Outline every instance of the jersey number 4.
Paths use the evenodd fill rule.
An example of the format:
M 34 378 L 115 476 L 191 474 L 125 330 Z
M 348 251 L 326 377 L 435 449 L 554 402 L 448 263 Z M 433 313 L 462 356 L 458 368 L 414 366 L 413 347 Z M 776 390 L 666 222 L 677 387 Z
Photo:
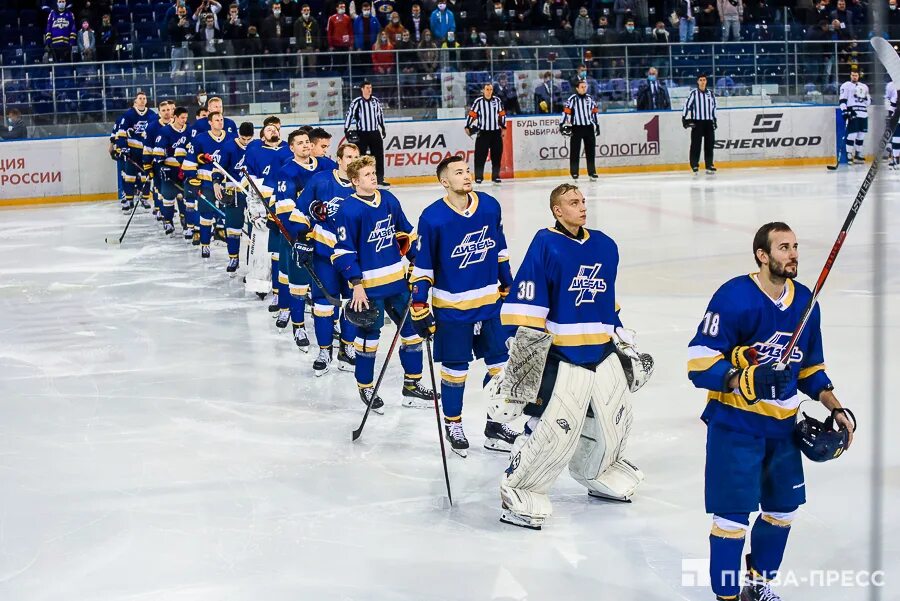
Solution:
M 702 327 L 702 334 L 712 337 L 717 337 L 719 331 L 720 317 L 719 313 L 707 312 L 703 318 Z

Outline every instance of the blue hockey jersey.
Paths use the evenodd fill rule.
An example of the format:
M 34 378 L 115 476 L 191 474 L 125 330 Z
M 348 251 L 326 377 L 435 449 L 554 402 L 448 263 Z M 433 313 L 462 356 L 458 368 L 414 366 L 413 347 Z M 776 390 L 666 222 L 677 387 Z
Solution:
M 191 126 L 191 133 L 192 137 L 195 137 L 202 133 L 210 131 L 210 127 L 208 117 L 202 117 L 194 121 L 194 122 Z M 224 123 L 223 130 L 229 139 L 238 136 L 238 127 L 232 119 L 223 116 Z
M 260 190 L 264 198 L 270 197 L 275 189 L 266 185 L 265 181 L 272 172 L 276 173 L 281 166 L 292 158 L 293 154 L 286 142 L 281 142 L 276 146 L 271 146 L 260 140 L 252 140 L 248 146 L 245 155 L 244 165 L 249 176 Z
M 354 194 L 342 202 L 335 216 L 335 228 L 337 240 L 331 262 L 348 282 L 360 278 L 369 298 L 383 298 L 406 290 L 405 269 L 397 240 L 397 233 L 409 234 L 410 243 L 415 243 L 415 234 L 401 207 L 399 200 L 388 191 L 376 191 L 373 200 L 366 200 Z
M 450 204 L 446 197 L 431 204 L 423 211 L 417 226 L 418 243 L 415 264 L 412 275 L 414 302 L 428 302 L 428 293 L 430 288 L 435 319 L 464 323 L 473 323 L 497 317 L 500 311 L 499 285 L 509 289 L 512 282 L 508 251 L 502 224 L 500 204 L 492 196 L 479 192 L 470 192 L 468 207 L 462 212 Z
M 245 164 L 247 147 L 241 145 L 240 138 L 235 137 L 229 140 L 226 144 L 223 152 L 222 159 L 219 163 L 235 181 L 240 181 L 242 176 L 241 172 Z M 232 180 L 226 178 L 226 188 L 237 190 L 237 187 Z
M 330 258 L 337 241 L 334 217 L 343 201 L 350 197 L 355 192 L 352 184 L 347 180 L 341 180 L 336 169 L 329 172 L 319 172 L 311 178 L 298 199 L 296 209 L 302 213 L 308 215 L 312 224 L 312 236 L 315 241 L 315 251 L 317 255 Z M 316 200 L 326 203 L 328 217 L 323 221 L 315 221 L 309 211 L 310 204 Z
M 66 10 L 60 11 L 55 8 L 50 10 L 45 28 L 44 41 L 44 46 L 61 47 L 73 47 L 77 46 L 75 18 L 71 10 Z
M 146 108 L 142 114 L 132 107 L 122 115 L 117 122 L 116 131 L 116 143 L 117 147 L 128 151 L 128 156 L 138 164 L 142 166 L 143 154 L 143 148 L 146 141 L 145 134 L 147 128 L 152 121 L 158 121 L 158 116 L 152 109 Z
M 728 428 L 765 436 L 789 436 L 793 430 L 795 418 L 803 393 L 815 399 L 830 382 L 825 372 L 820 325 L 820 307 L 815 306 L 806 327 L 792 352 L 788 366 L 795 380 L 778 401 L 762 400 L 749 406 L 739 391 L 727 388 L 726 375 L 732 366 L 729 359 L 731 351 L 737 346 L 753 346 L 758 352 L 759 363 L 764 364 L 778 361 L 811 296 L 810 289 L 789 279 L 781 298 L 773 301 L 760 287 L 755 273 L 732 279 L 719 288 L 712 298 L 694 337 L 689 344 L 688 377 L 696 387 L 709 390 L 706 407 L 701 418 L 708 423 L 718 423 Z
M 309 232 L 311 225 L 308 217 L 304 212 L 296 211 L 297 201 L 300 194 L 312 177 L 320 171 L 320 162 L 315 158 L 310 156 L 308 163 L 300 164 L 294 159 L 287 162 L 282 166 L 275 177 L 274 210 L 291 237 L 295 240 Z
M 200 134 L 190 142 L 187 154 L 182 164 L 182 169 L 185 174 L 185 178 L 193 185 L 200 183 L 213 183 L 214 175 L 217 171 L 211 162 L 200 164 L 198 157 L 205 154 L 211 155 L 221 165 L 224 156 L 225 150 L 231 140 L 223 130 L 218 138 L 214 138 L 212 132 L 205 132 Z M 225 178 L 219 173 L 216 180 Z
M 145 170 L 149 169 L 153 164 L 163 160 L 165 154 L 157 152 L 156 141 L 161 132 L 167 124 L 158 119 L 154 119 L 147 126 L 144 133 L 145 139 L 142 155 L 143 158 L 142 163 Z
M 581 240 L 562 232 L 559 226 L 538 231 L 528 249 L 514 281 L 513 287 L 501 310 L 501 322 L 508 326 L 525 326 L 548 331 L 553 337 L 553 350 L 566 361 L 578 365 L 597 365 L 612 351 L 611 336 L 616 326 L 621 326 L 615 296 L 616 279 L 619 259 L 618 248 L 614 241 L 601 231 L 584 228 Z
M 168 168 L 173 175 L 180 169 L 183 161 L 187 154 L 188 138 L 188 129 L 186 125 L 182 130 L 176 129 L 171 123 L 162 128 L 156 137 L 154 144 L 154 156 L 161 159 L 165 167 Z

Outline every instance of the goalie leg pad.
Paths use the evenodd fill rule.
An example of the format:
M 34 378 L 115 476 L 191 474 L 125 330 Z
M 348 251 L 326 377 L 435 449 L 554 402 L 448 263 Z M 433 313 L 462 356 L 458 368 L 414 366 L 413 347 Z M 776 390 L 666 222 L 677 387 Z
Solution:
M 569 464 L 569 471 L 573 478 L 586 487 L 590 495 L 627 502 L 644 477 L 641 471 L 623 457 L 633 418 L 632 408 L 627 390 L 629 385 L 617 356 L 611 355 L 598 366 L 591 385 L 591 405 L 592 416 L 587 417 L 579 439 L 579 443 Z
M 272 289 L 271 269 L 272 265 L 271 255 L 268 249 L 269 230 L 264 227 L 253 227 L 249 241 L 249 246 L 245 289 L 249 292 L 263 294 L 268 294 Z
M 534 432 L 529 436 L 519 436 L 511 452 L 510 464 L 501 479 L 501 496 L 505 509 L 519 515 L 546 519 L 552 512 L 552 506 L 546 493 L 571 458 L 577 446 L 589 402 L 594 374 L 589 370 L 565 363 L 559 363 L 559 376 L 543 415 Z

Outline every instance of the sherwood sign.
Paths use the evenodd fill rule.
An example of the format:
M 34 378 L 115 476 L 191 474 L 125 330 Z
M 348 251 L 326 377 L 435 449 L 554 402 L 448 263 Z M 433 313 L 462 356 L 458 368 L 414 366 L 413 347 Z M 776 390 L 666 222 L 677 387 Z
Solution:
M 725 137 L 716 140 L 714 147 L 718 150 L 747 150 L 821 146 L 823 141 L 823 136 L 807 131 L 803 133 L 808 135 L 792 135 L 799 129 L 796 123 L 792 122 L 782 129 L 785 119 L 785 112 L 777 113 L 759 113 L 755 114 L 747 137 Z M 742 129 L 732 121 L 730 131 Z M 795 110 L 794 115 L 800 114 Z

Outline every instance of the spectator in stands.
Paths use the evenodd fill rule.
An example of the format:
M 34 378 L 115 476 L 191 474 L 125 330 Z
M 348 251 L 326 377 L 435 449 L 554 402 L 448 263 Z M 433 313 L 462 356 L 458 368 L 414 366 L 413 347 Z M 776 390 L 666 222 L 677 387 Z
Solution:
M 612 51 L 610 45 L 616 43 L 615 32 L 609 26 L 608 18 L 604 15 L 599 17 L 594 39 L 595 46 L 591 50 L 593 67 L 598 73 L 601 79 L 606 79 L 613 76 L 611 71 L 612 63 L 610 56 Z
M 301 8 L 300 18 L 295 22 L 294 29 L 294 36 L 296 40 L 299 66 L 316 67 L 317 63 L 316 53 L 320 50 L 322 46 L 320 26 L 316 20 L 312 15 L 312 10 L 309 4 L 304 4 Z
M 761 31 L 760 35 L 754 36 L 760 39 L 768 39 L 768 33 L 767 32 L 768 26 L 774 23 L 774 13 L 772 9 L 765 0 L 745 0 L 744 7 L 744 19 L 746 23 L 753 24 L 754 28 Z
M 376 43 L 380 29 L 380 24 L 377 18 L 372 14 L 371 5 L 367 0 L 362 5 L 362 12 L 355 17 L 353 21 L 353 27 L 354 45 L 357 50 L 370 49 Z
M 806 36 L 807 45 L 803 49 L 802 59 L 806 66 L 806 72 L 811 77 L 811 81 L 818 84 L 827 83 L 828 61 L 833 55 L 833 48 L 830 42 L 832 38 L 828 22 L 823 18 L 817 25 L 808 29 Z
M 551 73 L 548 71 L 543 74 L 541 83 L 535 87 L 534 94 L 534 103 L 536 112 L 540 113 L 549 114 L 555 113 L 562 108 L 561 90 L 560 86 L 553 80 Z
M 505 7 L 511 29 L 515 31 L 521 31 L 529 28 L 532 22 L 531 15 L 534 8 L 534 0 L 506 0 Z
M 633 19 L 636 6 L 635 0 L 615 0 L 613 9 L 616 19 L 616 23 L 615 27 L 617 32 L 623 31 L 626 22 L 629 18 Z
M 461 31 L 467 31 L 474 26 L 483 26 L 486 16 L 486 5 L 490 4 L 484 0 L 456 0 L 455 8 L 458 19 L 457 24 Z
M 345 2 L 339 2 L 336 9 L 336 13 L 329 17 L 326 30 L 328 49 L 334 51 L 346 51 L 351 49 L 354 43 L 353 34 L 353 24 L 351 19 L 346 13 L 346 6 Z
M 693 41 L 696 24 L 696 14 L 693 2 L 695 0 L 677 0 L 676 13 L 679 20 L 679 43 L 689 43 Z
M 441 66 L 445 69 L 450 68 L 457 69 L 459 60 L 459 49 L 461 45 L 456 39 L 455 31 L 451 30 L 446 33 L 446 39 L 440 44 L 441 52 Z
M 432 79 L 439 65 L 439 56 L 438 47 L 429 29 L 422 30 L 422 39 L 418 46 L 420 51 L 419 58 L 420 61 L 419 66 L 421 72 L 425 75 L 425 79 Z
M 848 7 L 848 9 L 853 15 L 854 30 L 862 32 L 866 31 L 868 27 L 868 4 L 863 0 L 850 0 Z
M 238 54 L 245 54 L 243 44 L 246 34 L 246 27 L 244 22 L 240 15 L 239 5 L 235 3 L 229 6 L 229 10 L 225 24 L 222 31 L 223 45 L 223 54 L 232 57 Z M 228 59 L 228 67 L 231 71 L 237 67 L 234 59 Z
M 7 122 L 4 127 L 0 128 L 0 138 L 7 140 L 21 140 L 27 138 L 27 128 L 23 120 L 21 112 L 15 108 L 9 108 L 7 112 Z
M 886 20 L 890 39 L 896 39 L 900 34 L 900 9 L 898 9 L 898 4 L 897 0 L 889 0 L 889 2 Z
M 384 30 L 387 34 L 393 45 L 396 47 L 401 40 L 404 32 L 407 32 L 406 28 L 401 24 L 399 13 L 395 11 L 390 14 L 388 23 L 384 28 Z
M 636 107 L 638 111 L 642 111 L 649 110 L 653 111 L 662 110 L 671 110 L 671 105 L 670 98 L 667 90 L 664 84 L 657 79 L 657 69 L 654 67 L 649 67 L 646 80 L 642 82 L 639 88 L 636 99 Z
M 185 72 L 190 69 L 190 59 L 192 55 L 190 47 L 191 42 L 194 38 L 194 33 L 191 26 L 191 22 L 187 15 L 187 8 L 182 5 L 177 7 L 176 14 L 169 23 L 167 29 L 171 47 L 171 70 L 173 75 Z
M 852 12 L 847 9 L 846 0 L 837 0 L 836 8 L 831 13 L 831 19 L 832 21 L 836 20 L 840 22 L 842 30 L 843 28 L 851 38 L 855 37 L 854 24 L 854 16 Z
M 651 32 L 649 42 L 656 44 L 668 44 L 670 41 L 670 33 L 666 26 L 664 21 L 657 21 L 654 28 Z
M 401 73 L 407 75 L 411 75 L 415 73 L 417 69 L 417 61 L 415 49 L 415 45 L 413 44 L 409 30 L 404 29 L 400 42 L 396 44 L 398 67 Z
M 571 79 L 570 84 L 572 89 L 576 88 L 581 81 L 586 82 L 587 86 L 586 94 L 596 100 L 599 98 L 600 91 L 598 82 L 589 73 L 586 64 L 580 64 L 577 68 L 574 77 Z
M 258 29 L 254 24 L 247 27 L 247 37 L 243 44 L 246 55 L 256 55 L 263 54 L 263 45 L 262 40 L 259 34 Z
M 92 25 L 98 22 L 98 18 L 102 13 L 111 10 L 108 1 L 104 4 L 90 0 L 85 0 L 83 5 L 76 14 L 77 22 L 82 22 L 86 20 Z
M 108 61 L 113 59 L 116 46 L 118 42 L 118 35 L 113 27 L 111 20 L 111 16 L 108 12 L 102 15 L 100 29 L 97 38 L 97 56 L 100 61 Z
M 211 13 L 213 16 L 217 27 L 218 25 L 218 20 L 217 16 L 222 7 L 218 0 L 201 0 L 192 17 L 197 32 L 205 26 L 206 15 Z
M 507 115 L 516 115 L 522 112 L 520 106 L 517 92 L 513 86 L 509 84 L 507 73 L 500 73 L 497 83 L 494 83 L 494 95 L 500 100 Z
M 289 31 L 293 31 L 293 28 L 297 20 L 299 20 L 301 12 L 301 8 L 299 4 L 296 0 L 280 0 L 282 16 Z
M 259 32 L 263 43 L 263 53 L 266 54 L 278 55 L 283 53 L 287 50 L 289 38 L 291 35 L 292 31 L 288 26 L 284 17 L 281 11 L 281 3 L 276 1 L 271 4 L 271 14 L 262 21 Z M 272 62 L 276 66 L 281 66 L 282 58 L 277 58 Z
M 722 42 L 733 41 L 741 41 L 741 23 L 743 15 L 743 4 L 742 0 L 718 0 L 717 11 L 721 20 L 722 28 Z
M 375 43 L 372 47 L 371 61 L 373 67 L 373 71 L 376 75 L 385 76 L 394 74 L 396 62 L 396 55 L 392 41 L 383 29 L 379 34 Z M 392 92 L 397 88 L 393 85 L 389 85 L 377 95 L 381 98 L 385 98 L 387 90 Z
M 221 51 L 221 45 L 223 41 L 222 34 L 218 28 L 215 15 L 211 13 L 205 13 L 204 20 L 202 26 L 199 22 L 197 34 L 199 55 L 206 57 L 215 57 L 220 55 Z M 209 61 L 206 65 L 206 69 L 218 69 L 217 61 Z
M 439 0 L 436 10 L 431 13 L 430 22 L 430 27 L 433 37 L 438 41 L 442 42 L 448 39 L 448 33 L 456 31 L 456 26 L 454 13 L 448 8 L 446 0 Z
M 581 6 L 574 23 L 574 30 L 573 34 L 576 43 L 584 45 L 590 43 L 594 35 L 594 31 L 593 24 L 591 20 L 586 6 Z
M 544 0 L 541 12 L 542 23 L 545 26 L 555 31 L 564 28 L 564 23 L 568 23 L 570 13 L 567 0 Z
M 96 60 L 96 40 L 95 33 L 86 19 L 81 23 L 81 28 L 77 35 L 77 41 L 80 55 L 83 62 L 91 62 Z
M 490 61 L 487 48 L 487 38 L 486 34 L 478 31 L 477 27 L 470 27 L 468 36 L 463 42 L 464 51 L 463 49 L 461 59 L 463 63 L 462 68 L 469 70 L 481 70 L 487 68 Z
M 697 26 L 698 30 L 697 35 L 698 41 L 711 42 L 718 38 L 717 34 L 720 32 L 720 20 L 718 15 L 717 0 L 700 0 L 699 5 L 700 8 L 697 15 Z
M 67 8 L 65 0 L 59 0 L 54 9 L 50 10 L 46 25 L 44 37 L 45 48 L 51 61 L 59 63 L 67 63 L 72 61 L 72 50 L 77 44 L 75 18 L 71 10 Z
M 826 81 L 834 81 L 833 70 L 837 70 L 838 65 L 834 64 L 836 60 L 840 63 L 846 62 L 845 46 L 851 42 L 850 36 L 842 26 L 839 20 L 835 19 L 831 23 L 829 28 L 830 32 L 830 39 L 831 43 L 828 44 L 828 52 L 825 67 L 825 71 Z M 838 48 L 839 56 L 835 58 L 834 49 L 834 42 L 838 42 Z
M 412 43 L 420 44 L 422 40 L 424 30 L 428 28 L 428 23 L 421 13 L 421 5 L 417 3 L 412 5 L 410 14 L 406 22 L 406 28 L 410 31 Z
M 830 20 L 830 12 L 831 10 L 829 0 L 816 0 L 813 12 L 809 18 L 809 24 L 816 25 L 823 20 L 825 20 L 827 24 Z
M 623 44 L 639 44 L 643 42 L 643 35 L 637 30 L 635 22 L 633 18 L 628 18 L 625 22 L 624 30 L 618 34 L 618 43 Z

